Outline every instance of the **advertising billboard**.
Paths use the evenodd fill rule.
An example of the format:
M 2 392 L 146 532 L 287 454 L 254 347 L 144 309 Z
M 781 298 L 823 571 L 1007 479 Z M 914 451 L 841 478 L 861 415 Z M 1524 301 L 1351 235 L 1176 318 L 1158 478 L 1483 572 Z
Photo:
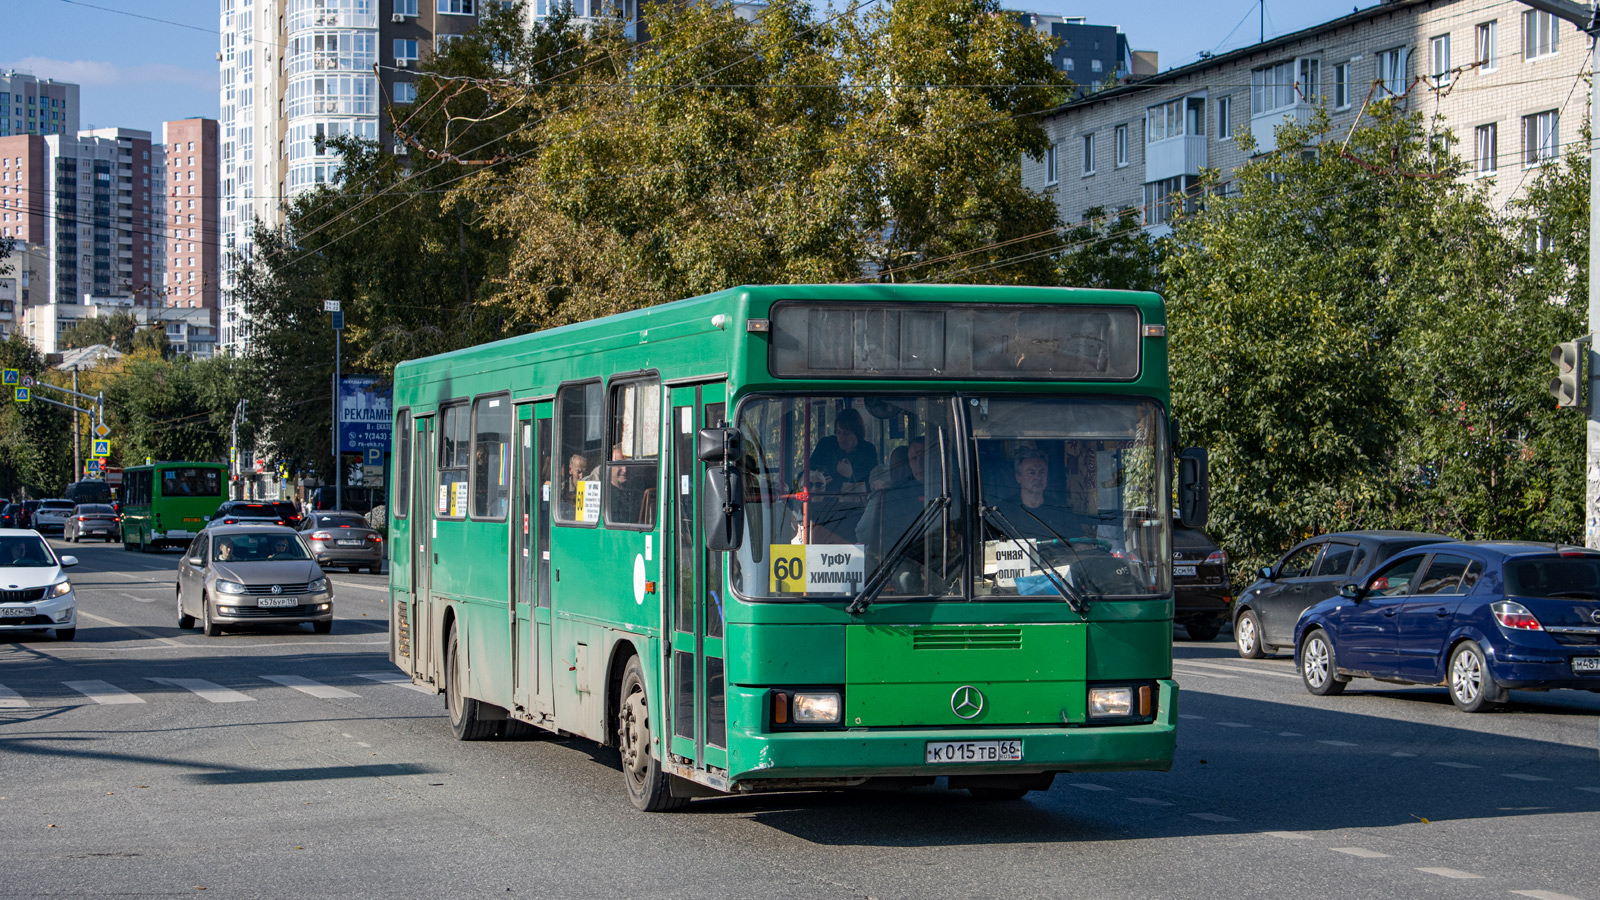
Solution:
M 373 376 L 343 376 L 340 381 L 340 395 L 339 448 L 341 452 L 363 452 L 371 448 L 388 453 L 390 446 L 392 423 L 392 387 L 388 382 Z

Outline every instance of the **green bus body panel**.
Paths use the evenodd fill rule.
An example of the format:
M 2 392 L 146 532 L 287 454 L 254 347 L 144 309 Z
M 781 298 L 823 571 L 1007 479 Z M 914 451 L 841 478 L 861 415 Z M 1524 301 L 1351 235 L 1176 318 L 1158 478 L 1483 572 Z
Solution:
M 171 461 L 125 468 L 124 480 L 135 473 L 152 472 L 151 502 L 147 504 L 123 504 L 121 526 L 124 544 L 136 544 L 141 541 L 166 540 L 155 536 L 174 530 L 188 531 L 190 536 L 200 533 L 219 506 L 227 499 L 229 465 L 225 463 Z M 160 471 L 173 468 L 196 468 L 218 470 L 222 493 L 212 496 L 188 496 L 166 497 L 160 491 Z M 188 542 L 189 536 L 172 539 Z
M 1095 603 L 1086 624 L 1061 601 L 878 603 L 858 618 L 846 615 L 841 602 L 746 602 L 723 587 L 726 653 L 727 779 L 925 774 L 924 741 L 1022 736 L 1027 741 L 1026 762 L 996 769 L 1006 772 L 1168 768 L 1173 754 L 1176 695 L 1171 673 L 1171 600 Z M 746 286 L 402 363 L 394 371 L 394 409 L 416 416 L 436 415 L 442 403 L 509 391 L 514 403 L 552 397 L 561 383 L 650 371 L 665 383 L 726 382 L 729 415 L 751 394 L 778 392 L 951 392 L 1133 395 L 1169 404 L 1166 340 L 1144 338 L 1139 378 L 1128 383 L 774 378 L 767 369 L 769 334 L 747 331 L 749 320 L 768 318 L 776 301 L 1059 303 L 1133 305 L 1145 324 L 1166 325 L 1163 300 L 1153 293 L 1029 287 L 944 285 L 773 285 Z M 608 741 L 605 693 L 627 653 L 639 652 L 653 703 L 670 697 L 662 663 L 672 588 L 670 514 L 652 532 L 555 524 L 549 531 L 554 726 L 569 733 Z M 851 635 L 869 626 L 889 636 L 921 627 L 990 627 L 1022 628 L 1059 654 L 1028 652 L 1006 662 L 1005 676 L 964 668 L 965 681 L 1005 695 L 994 715 L 1037 723 L 1013 726 L 954 724 L 947 704 L 956 678 L 931 675 L 958 667 L 927 666 L 922 685 L 939 687 L 944 715 L 924 725 L 887 725 L 854 731 L 769 733 L 766 705 L 771 686 L 845 686 L 850 714 L 887 722 L 934 716 L 933 699 L 895 695 L 913 689 L 861 671 Z M 391 506 L 391 596 L 396 604 L 410 598 L 412 555 L 421 539 L 415 529 L 433 527 L 431 589 L 437 605 L 427 638 L 437 644 L 445 608 L 461 624 L 472 696 L 511 709 L 510 619 L 512 522 L 431 517 L 419 523 L 395 517 Z M 1060 724 L 1061 709 L 1082 710 L 1086 682 L 1118 679 L 1158 680 L 1161 700 L 1157 721 L 1149 725 L 1069 727 Z M 658 592 L 636 596 L 634 572 L 640 560 Z M 671 450 L 670 429 L 664 428 L 663 454 Z M 983 774 L 960 765 L 950 772 Z M 1049 677 L 1027 676 L 1030 666 Z M 662 478 L 672 467 L 663 455 Z

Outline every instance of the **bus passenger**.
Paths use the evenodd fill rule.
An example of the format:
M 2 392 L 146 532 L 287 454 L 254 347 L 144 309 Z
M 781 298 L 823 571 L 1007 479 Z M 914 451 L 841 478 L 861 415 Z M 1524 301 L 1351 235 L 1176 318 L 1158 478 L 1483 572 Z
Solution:
M 1013 477 L 1017 486 L 1017 493 L 994 504 L 1021 538 L 1040 540 L 1083 538 L 1092 534 L 1093 523 L 1071 511 L 1064 498 L 1047 497 L 1049 474 L 1049 466 L 1044 453 L 1034 447 L 1021 447 L 1015 452 L 1013 460 Z
M 837 414 L 833 434 L 820 440 L 810 456 L 808 480 L 829 492 L 861 492 L 865 490 L 868 476 L 879 463 L 879 455 L 874 445 L 865 440 L 863 419 L 856 409 L 844 409 Z
M 559 514 L 562 519 L 571 520 L 575 518 L 576 510 L 576 501 L 579 483 L 585 480 L 585 474 L 590 468 L 583 453 L 574 453 L 569 456 L 564 476 L 562 477 L 559 501 Z
M 925 440 L 919 435 L 891 453 L 891 462 L 887 468 L 881 467 L 875 471 L 874 493 L 869 499 L 856 532 L 858 542 L 874 545 L 877 552 L 886 551 L 916 519 L 927 501 L 924 470 Z M 904 467 L 897 471 L 893 461 L 896 455 L 904 455 Z
M 640 517 L 640 510 L 643 486 L 629 483 L 629 466 L 611 464 L 608 468 L 608 488 L 610 520 L 623 523 L 635 523 Z M 612 453 L 613 462 L 628 459 L 621 447 L 614 447 Z

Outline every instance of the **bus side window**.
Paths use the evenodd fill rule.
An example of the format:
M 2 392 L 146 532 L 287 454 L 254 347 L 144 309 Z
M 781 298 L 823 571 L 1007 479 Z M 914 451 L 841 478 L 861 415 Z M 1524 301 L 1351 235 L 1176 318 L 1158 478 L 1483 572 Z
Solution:
M 562 385 L 557 392 L 555 406 L 556 438 L 559 484 L 555 515 L 558 524 L 575 525 L 590 525 L 599 521 L 601 497 L 603 389 L 599 381 Z
M 608 525 L 654 527 L 656 517 L 660 429 L 661 387 L 658 379 L 612 384 L 605 485 Z

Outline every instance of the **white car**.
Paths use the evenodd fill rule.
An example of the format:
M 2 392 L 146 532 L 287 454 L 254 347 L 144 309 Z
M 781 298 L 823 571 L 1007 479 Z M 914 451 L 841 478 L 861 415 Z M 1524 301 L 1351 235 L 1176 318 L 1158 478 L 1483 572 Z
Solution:
M 62 569 L 79 563 L 74 556 L 57 556 L 45 540 L 35 531 L 26 529 L 0 529 L 0 632 L 53 630 L 56 640 L 72 640 L 76 634 L 76 598 L 72 585 Z
M 35 511 L 32 522 L 34 530 L 43 533 L 50 531 L 64 533 L 65 523 L 71 516 L 76 504 L 72 500 L 56 499 L 45 499 Z

